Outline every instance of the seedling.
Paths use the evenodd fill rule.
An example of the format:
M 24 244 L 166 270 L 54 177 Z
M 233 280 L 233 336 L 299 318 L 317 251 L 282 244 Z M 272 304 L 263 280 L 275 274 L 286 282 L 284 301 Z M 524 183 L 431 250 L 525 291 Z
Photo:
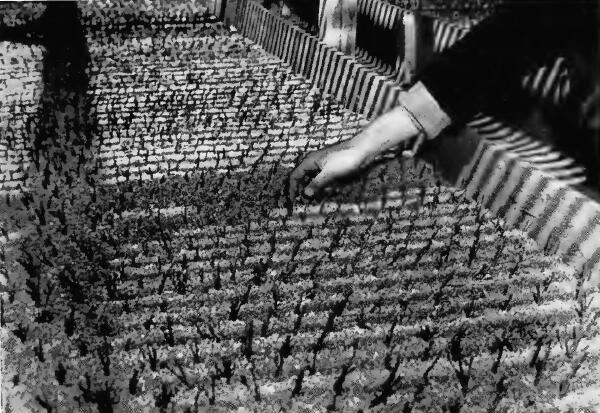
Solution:
M 436 358 L 429 365 L 423 374 L 420 382 L 416 385 L 415 391 L 413 395 L 413 399 L 412 403 L 407 401 L 404 406 L 403 413 L 407 413 L 412 412 L 414 405 L 420 403 L 424 398 L 423 394 L 425 389 L 430 383 L 429 375 L 438 362 L 441 357 L 441 353 L 436 356 Z
M 56 407 L 56 405 L 52 402 L 48 400 L 45 396 L 36 395 L 35 400 L 39 403 L 42 408 L 46 409 L 47 413 L 52 413 Z
M 494 341 L 490 347 L 490 352 L 497 352 L 497 356 L 492 366 L 490 371 L 494 374 L 496 374 L 500 365 L 503 355 L 505 349 L 510 351 L 514 351 L 513 347 L 511 343 L 506 330 L 505 329 L 501 337 L 495 337 Z
M 420 249 L 417 253 L 415 259 L 412 264 L 412 266 L 417 266 L 425 254 L 430 251 L 431 247 L 433 244 L 433 242 L 439 231 L 439 226 L 436 225 L 436 222 L 433 223 L 434 227 L 436 227 L 436 230 L 428 240 L 425 246 Z
M 246 304 L 248 300 L 252 286 L 253 285 L 248 285 L 245 293 L 241 297 L 237 297 L 232 300 L 230 304 L 230 309 L 229 320 L 234 321 L 238 319 L 239 312 L 242 306 Z
M 166 321 L 166 325 L 161 328 L 163 332 L 165 339 L 165 340 L 170 347 L 176 346 L 175 345 L 175 338 L 173 328 L 173 320 L 171 316 L 167 316 Z
M 328 319 L 322 331 L 320 336 L 316 342 L 313 347 L 313 356 L 312 363 L 309 369 L 311 375 L 315 373 L 316 369 L 316 360 L 318 353 L 322 350 L 324 346 L 324 342 L 326 338 L 333 330 L 336 317 L 340 316 L 344 310 L 347 304 L 352 293 L 352 291 L 348 291 L 345 296 L 344 299 L 336 303 L 333 308 L 329 313 Z
M 173 398 L 177 392 L 177 388 L 168 382 L 163 379 L 160 386 L 160 392 L 155 395 L 155 406 L 159 408 L 162 411 L 166 411 Z
M 299 396 L 303 394 L 302 387 L 306 369 L 306 367 L 302 367 L 298 373 L 291 394 L 291 398 L 293 398 Z
M 63 385 L 65 382 L 66 378 L 67 370 L 62 362 L 59 362 L 59 363 L 56 370 L 55 371 L 55 377 L 57 380 L 59 384 Z
M 379 387 L 379 394 L 373 398 L 369 406 L 373 408 L 381 404 L 385 404 L 390 396 L 391 396 L 396 392 L 396 388 L 401 384 L 404 379 L 402 375 L 398 375 L 398 371 L 401 363 L 401 355 L 396 356 L 396 361 L 392 364 L 391 362 L 393 349 L 388 349 L 384 361 L 385 368 L 388 372 L 388 375 L 384 382 Z
M 452 365 L 460 384 L 463 396 L 466 396 L 469 391 L 469 384 L 472 373 L 472 368 L 474 360 L 474 356 L 469 357 L 468 362 L 465 358 L 465 354 L 463 352 L 463 340 L 465 337 L 466 331 L 461 327 L 450 341 L 449 348 L 447 349 L 448 355 L 448 359 L 451 363 L 454 362 L 457 366 Z
M 129 394 L 133 395 L 134 396 L 137 394 L 140 389 L 139 382 L 140 371 L 138 369 L 134 369 L 132 375 L 129 380 L 128 386 L 129 390 Z
M 331 403 L 327 408 L 328 411 L 335 411 L 337 398 L 341 396 L 344 391 L 343 386 L 347 376 L 351 373 L 355 371 L 356 369 L 352 364 L 356 355 L 356 351 L 358 344 L 358 340 L 355 340 L 352 346 L 353 348 L 353 352 L 350 358 L 342 367 L 340 374 L 336 379 L 333 385 L 333 389 L 334 393 L 333 399 Z
M 151 370 L 156 372 L 158 367 L 158 356 L 156 348 L 152 347 L 149 344 L 147 347 L 147 352 L 142 348 L 140 350 L 143 357 L 148 359 L 149 364 Z

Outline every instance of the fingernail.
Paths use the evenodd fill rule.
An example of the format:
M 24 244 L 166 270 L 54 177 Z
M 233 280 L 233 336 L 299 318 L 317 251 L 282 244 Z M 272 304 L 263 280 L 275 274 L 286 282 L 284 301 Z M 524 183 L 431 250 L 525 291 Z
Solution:
M 402 152 L 402 156 L 405 158 L 413 158 L 414 156 L 414 155 L 413 151 L 407 150 L 406 150 Z

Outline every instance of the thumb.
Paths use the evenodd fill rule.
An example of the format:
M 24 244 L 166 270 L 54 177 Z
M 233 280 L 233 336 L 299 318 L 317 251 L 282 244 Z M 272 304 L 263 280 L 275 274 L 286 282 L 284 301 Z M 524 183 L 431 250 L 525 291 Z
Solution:
M 334 174 L 326 169 L 323 169 L 318 175 L 314 177 L 312 181 L 307 185 L 304 191 L 305 195 L 311 197 L 322 189 L 326 185 L 330 182 L 335 178 Z

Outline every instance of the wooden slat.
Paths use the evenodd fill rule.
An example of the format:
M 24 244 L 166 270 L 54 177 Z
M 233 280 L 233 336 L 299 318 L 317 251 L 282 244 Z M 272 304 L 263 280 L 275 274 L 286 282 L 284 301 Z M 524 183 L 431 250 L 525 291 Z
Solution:
M 319 17 L 319 39 L 329 46 L 333 47 L 349 55 L 354 55 L 356 46 L 356 33 L 358 5 L 357 0 L 320 0 Z
M 227 0 L 214 0 L 213 5 L 212 13 L 218 18 L 220 19 L 224 19 L 225 15 L 226 6 Z
M 419 13 L 407 12 L 403 16 L 403 31 L 399 34 L 403 34 L 404 40 L 404 54 L 402 63 L 404 67 L 404 77 L 409 77 L 402 80 L 410 82 L 417 72 L 422 69 L 434 54 L 434 37 L 433 19 Z

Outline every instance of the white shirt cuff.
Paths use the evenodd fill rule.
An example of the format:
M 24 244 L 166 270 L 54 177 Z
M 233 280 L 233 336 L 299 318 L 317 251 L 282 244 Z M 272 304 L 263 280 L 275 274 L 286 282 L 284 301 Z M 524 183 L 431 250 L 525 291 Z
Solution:
M 426 135 L 427 139 L 432 139 L 438 136 L 442 130 L 451 124 L 451 119 L 443 110 L 439 105 L 435 99 L 421 82 L 418 82 L 407 91 L 401 93 L 398 99 L 399 104 L 407 111 L 416 127 Z

